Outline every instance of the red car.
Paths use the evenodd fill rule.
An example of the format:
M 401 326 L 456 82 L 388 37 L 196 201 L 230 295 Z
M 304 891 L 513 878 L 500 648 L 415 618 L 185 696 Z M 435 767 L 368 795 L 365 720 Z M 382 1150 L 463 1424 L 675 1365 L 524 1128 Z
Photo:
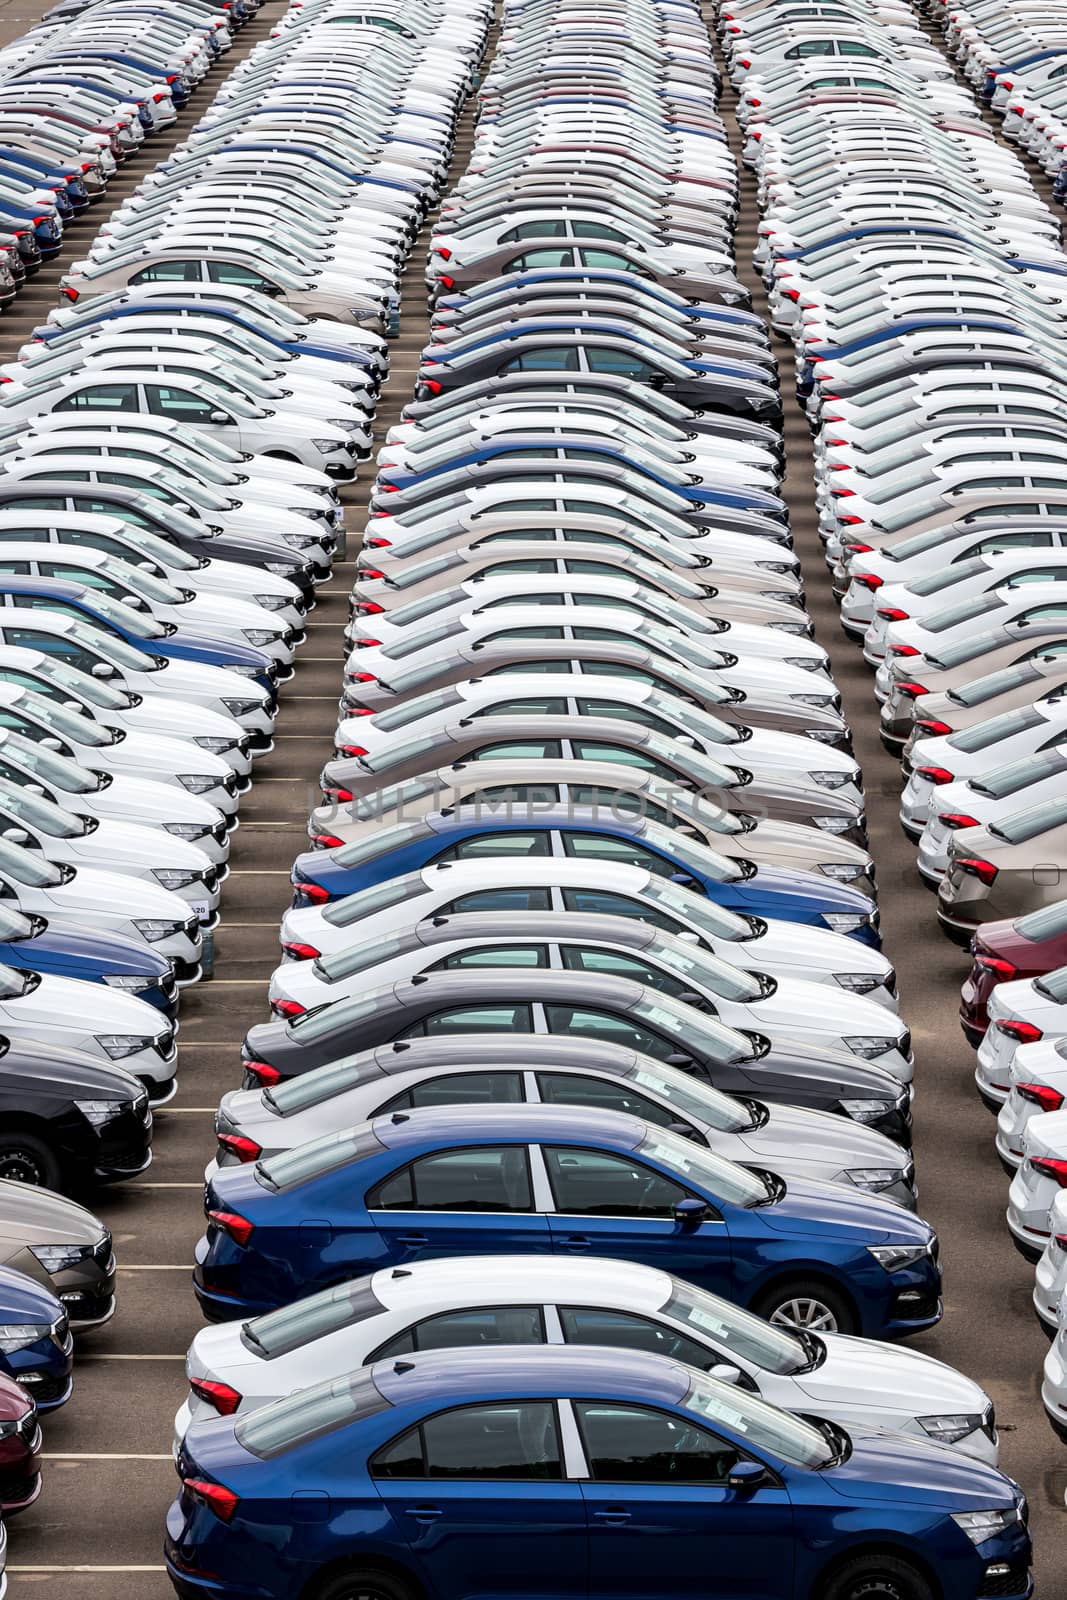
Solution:
M 973 966 L 961 989 L 960 1020 L 963 1033 L 975 1048 L 981 1043 L 988 1026 L 987 1003 L 992 990 L 997 983 L 1043 975 L 1067 963 L 1067 903 L 1066 899 L 1018 918 L 991 922 L 982 926 L 972 940 Z
M 9 1378 L 0 1376 L 0 1510 L 6 1516 L 25 1509 L 38 1498 L 41 1488 L 40 1466 L 41 1434 L 35 1402 L 19 1385 Z

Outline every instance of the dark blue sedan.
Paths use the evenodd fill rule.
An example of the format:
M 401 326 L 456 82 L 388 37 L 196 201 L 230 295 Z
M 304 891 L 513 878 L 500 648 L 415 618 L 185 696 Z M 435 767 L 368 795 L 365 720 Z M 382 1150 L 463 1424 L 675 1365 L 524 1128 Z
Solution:
M 180 1600 L 410 1600 L 431 1594 L 435 1600 L 649 1600 L 922 1600 L 1031 1595 L 1027 1507 L 1019 1487 L 993 1468 L 945 1449 L 888 1433 L 853 1431 L 787 1414 L 730 1384 L 660 1355 L 615 1349 L 514 1345 L 428 1352 L 384 1360 L 241 1416 L 193 1424 L 178 1458 L 181 1489 L 167 1517 L 166 1562 Z
M 861 892 L 811 873 L 763 866 L 750 861 L 729 859 L 666 825 L 637 816 L 614 815 L 604 808 L 538 807 L 535 822 L 511 820 L 505 807 L 497 818 L 478 805 L 385 828 L 358 842 L 327 849 L 331 835 L 320 836 L 320 847 L 296 857 L 291 875 L 295 905 L 324 904 L 441 861 L 522 860 L 557 855 L 571 859 L 600 860 L 644 868 L 657 877 L 685 885 L 738 914 L 804 923 L 845 932 L 874 948 L 881 948 L 876 904 Z
M 197 1246 L 194 1286 L 204 1312 L 214 1320 L 252 1316 L 357 1274 L 443 1256 L 533 1252 L 618 1258 L 661 1268 L 773 1319 L 794 1320 L 798 1301 L 817 1300 L 829 1322 L 841 1330 L 888 1338 L 933 1325 L 941 1316 L 937 1238 L 928 1224 L 890 1201 L 826 1184 L 790 1180 L 739 1166 L 638 1118 L 580 1108 L 481 1105 L 397 1111 L 248 1166 L 220 1170 L 205 1187 L 206 1233 Z
M 22 913 L 12 902 L 0 903 L 0 959 L 7 965 L 23 970 L 104 984 L 137 996 L 173 1018 L 177 1010 L 177 993 L 172 962 L 143 946 L 135 945 L 118 936 L 63 919 Z
M 22 1273 L 0 1266 L 0 1374 L 18 1381 L 35 1400 L 39 1411 L 43 1413 L 64 1405 L 72 1393 L 73 1347 L 67 1310 L 55 1295 Z

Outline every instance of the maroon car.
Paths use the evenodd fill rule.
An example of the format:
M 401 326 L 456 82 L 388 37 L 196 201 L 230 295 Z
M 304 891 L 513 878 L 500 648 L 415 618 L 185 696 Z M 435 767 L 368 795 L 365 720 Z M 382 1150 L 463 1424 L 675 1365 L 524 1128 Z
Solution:
M 40 1463 L 41 1435 L 36 1404 L 23 1388 L 7 1377 L 0 1376 L 0 1512 L 9 1516 L 33 1504 L 41 1490 Z
M 972 939 L 973 966 L 961 989 L 960 1020 L 963 1033 L 975 1048 L 981 1043 L 988 1026 L 987 1004 L 993 988 L 999 983 L 1042 975 L 1067 964 L 1067 903 L 1065 899 L 1018 918 L 991 922 L 982 926 Z

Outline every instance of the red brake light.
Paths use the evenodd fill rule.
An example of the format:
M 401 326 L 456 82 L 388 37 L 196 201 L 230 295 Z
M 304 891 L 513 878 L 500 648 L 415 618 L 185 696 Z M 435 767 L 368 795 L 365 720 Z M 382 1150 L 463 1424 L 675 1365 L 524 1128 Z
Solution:
M 321 952 L 308 944 L 300 942 L 293 942 L 283 944 L 283 950 L 291 959 L 300 960 L 314 960 L 319 958 Z
M 831 490 L 831 493 L 834 498 L 849 498 L 855 496 L 855 492 L 846 488 L 836 488 Z
M 380 646 L 381 641 L 373 638 L 368 638 L 364 639 L 358 639 L 354 641 L 355 648 L 367 648 Z
M 294 1001 L 277 1000 L 271 1002 L 271 1010 L 277 1016 L 286 1020 L 298 1017 L 304 1014 L 307 1009 L 301 1004 Z
M 358 758 L 366 756 L 369 752 L 363 747 L 352 745 L 341 745 L 336 748 L 338 756 L 344 758 Z
M 423 388 L 427 390 L 432 397 L 440 395 L 443 386 L 435 380 L 426 379 L 422 379 L 421 382 Z
M 868 544 L 852 542 L 847 542 L 844 547 L 845 552 L 853 554 L 871 553 L 873 548 Z M 858 522 L 859 519 L 851 519 Z
M 322 886 L 312 883 L 296 883 L 294 887 L 293 901 L 295 905 L 326 904 L 330 899 L 330 892 Z
M 988 886 L 993 883 L 997 875 L 998 870 L 992 863 L 976 858 L 960 858 L 954 864 L 966 873 L 977 877 Z
M 916 768 L 918 775 L 925 778 L 934 785 L 941 785 L 952 782 L 955 775 L 946 768 L 934 766 L 925 766 Z
M 938 820 L 945 826 L 953 830 L 977 826 L 977 820 L 965 814 L 940 814 Z
M 262 1147 L 253 1140 L 243 1136 L 231 1133 L 222 1133 L 217 1135 L 217 1142 L 220 1147 L 237 1156 L 240 1162 L 247 1164 L 257 1161 L 262 1153 Z
M 909 614 L 905 611 L 896 607 L 887 607 L 878 609 L 877 615 L 881 618 L 888 621 L 897 621 L 908 620 Z
M 225 1416 L 233 1415 L 237 1410 L 242 1398 L 241 1394 L 228 1385 L 210 1380 L 190 1378 L 189 1387 L 196 1396 L 212 1405 L 219 1414 Z
M 907 645 L 893 645 L 889 647 L 889 654 L 895 657 L 915 657 L 919 655 L 919 650 L 915 647 Z
M 793 289 L 784 289 L 782 292 L 786 298 L 796 303 L 799 303 L 800 295 L 800 291 Z
M 356 580 L 363 579 L 380 580 L 386 576 L 382 571 L 370 568 L 361 568 L 357 569 Z
M 873 592 L 882 586 L 884 581 L 882 578 L 872 574 L 854 574 L 851 580 Z
M 349 718 L 363 717 L 370 716 L 374 714 L 373 708 L 359 707 L 350 707 L 346 709 L 346 713 Z
M 327 834 L 317 835 L 312 842 L 313 848 L 320 849 L 331 849 L 343 847 L 344 841 L 333 835 Z
M 899 693 L 910 698 L 917 698 L 930 692 L 919 683 L 909 681 L 897 683 L 896 688 Z
M 452 253 L 450 249 L 446 247 L 437 247 L 435 253 L 446 261 L 451 259 Z
M 69 287 L 61 287 L 61 293 L 72 303 L 76 303 L 79 297 L 79 292 Z
M 384 609 L 380 604 L 372 602 L 357 602 L 353 607 L 354 612 L 362 615 L 383 614 Z
M 377 549 L 390 547 L 393 541 L 383 538 L 363 539 L 364 548 L 375 548 Z
M 977 966 L 993 975 L 997 981 L 1012 981 L 1018 976 L 1017 966 L 1006 960 L 977 952 L 974 959 Z
M 1065 1096 L 1050 1086 L 1032 1083 L 1015 1085 L 1017 1092 L 1021 1098 L 1040 1107 L 1042 1111 L 1049 1112 L 1059 1110 L 1064 1104 Z
M 455 281 L 452 277 L 445 275 L 440 275 L 437 280 L 442 286 L 448 290 L 452 290 L 455 285 Z
M 183 1487 L 191 1496 L 212 1511 L 220 1521 L 227 1525 L 231 1522 L 239 1503 L 239 1497 L 232 1491 L 219 1484 L 203 1480 L 189 1479 L 183 1481 Z
M 919 719 L 916 724 L 917 728 L 922 730 L 925 735 L 938 736 L 946 735 L 952 732 L 951 727 L 942 721 L 933 719 Z
M 243 1065 L 244 1072 L 255 1079 L 261 1087 L 272 1087 L 281 1081 L 281 1074 L 278 1070 L 269 1064 L 253 1060 L 244 1060 Z
M 1033 1170 L 1044 1176 L 1052 1178 L 1060 1188 L 1067 1189 L 1067 1161 L 1053 1158 L 1030 1158 L 1030 1164 Z
M 377 683 L 378 681 L 374 675 L 366 673 L 360 673 L 350 672 L 345 675 L 346 682 L 353 683 Z
M 1021 1044 L 1037 1042 L 1043 1037 L 1043 1030 L 1028 1022 L 1013 1020 L 998 1020 L 995 1024 L 996 1029 L 1005 1036 L 1012 1039 Z
M 246 1247 L 253 1232 L 253 1223 L 235 1213 L 219 1211 L 208 1211 L 208 1219 L 213 1222 L 241 1247 Z

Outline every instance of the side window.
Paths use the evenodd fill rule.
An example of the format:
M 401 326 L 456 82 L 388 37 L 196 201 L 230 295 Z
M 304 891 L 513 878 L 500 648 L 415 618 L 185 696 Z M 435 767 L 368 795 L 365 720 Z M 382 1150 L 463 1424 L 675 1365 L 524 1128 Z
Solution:
M 512 1403 L 474 1406 L 439 1414 L 382 1449 L 371 1462 L 371 1475 L 382 1480 L 390 1478 L 559 1481 L 564 1476 L 555 1405 L 547 1400 Z
M 835 53 L 833 42 L 828 40 L 806 40 L 793 47 L 785 53 L 785 59 L 789 60 L 816 57 L 829 56 Z
M 695 1130 L 681 1121 L 671 1108 L 660 1105 L 633 1091 L 623 1079 L 603 1079 L 588 1075 L 544 1072 L 537 1075 L 538 1091 L 543 1103 L 555 1105 L 584 1106 L 599 1110 L 614 1111 L 639 1117 L 651 1124 L 672 1128 L 688 1136 L 694 1136 Z M 696 1135 L 702 1144 L 707 1142 L 701 1136 Z
M 210 402 L 186 390 L 162 385 L 149 384 L 145 386 L 149 409 L 152 414 L 184 422 L 209 424 L 214 407 Z
M 959 560 L 965 560 L 982 555 L 995 555 L 1019 548 L 1052 547 L 1054 540 L 1051 532 L 1029 531 L 994 536 L 980 542 L 965 554 L 955 558 Z
M 579 252 L 582 265 L 590 268 L 606 270 L 625 271 L 638 276 L 651 276 L 630 258 L 613 251 L 592 247 L 583 247 Z M 593 366 L 593 370 L 607 370 L 599 366 Z
M 419 1036 L 428 1037 L 448 1036 L 460 1033 L 532 1032 L 532 1018 L 529 1006 L 519 1004 L 475 1007 L 459 1007 L 437 1013 L 424 1019 L 418 1028 L 401 1037 Z
M 121 384 L 99 385 L 84 389 L 61 400 L 53 409 L 57 411 L 112 410 L 134 411 L 138 409 L 137 384 Z
M 180 282 L 199 281 L 201 277 L 199 260 L 162 260 L 144 268 L 129 280 L 131 285 L 158 282 Z
M 541 740 L 530 739 L 495 743 L 483 746 L 469 753 L 466 759 L 470 761 L 490 761 L 494 760 L 515 761 L 558 760 L 562 758 L 562 746 L 559 740 L 545 739 Z
M 568 709 L 566 697 L 540 696 L 499 702 L 473 713 L 477 717 L 493 716 L 556 715 L 565 715 Z
M 385 1115 L 394 1111 L 423 1107 L 482 1104 L 514 1104 L 523 1102 L 522 1074 L 502 1072 L 446 1074 L 429 1079 L 390 1100 L 378 1109 L 377 1115 Z
M 501 887 L 496 889 L 477 891 L 457 898 L 446 906 L 440 908 L 439 915 L 462 914 L 486 911 L 548 911 L 552 909 L 551 890 L 547 887 L 517 888 Z
M 532 238 L 562 238 L 566 236 L 566 229 L 562 219 L 544 219 L 537 221 L 532 221 L 519 225 L 500 235 L 498 243 L 510 243 Z
M 468 838 L 460 841 L 433 858 L 434 862 L 477 861 L 502 858 L 548 858 L 552 853 L 551 836 L 547 830 L 530 832 L 504 831 Z
M 604 240 L 625 243 L 628 237 L 627 233 L 612 225 L 580 219 L 571 224 L 571 231 L 578 237 Z
M 700 1370 L 707 1370 L 721 1359 L 715 1352 L 671 1327 L 640 1316 L 601 1308 L 559 1306 L 558 1312 L 566 1342 L 640 1350 L 683 1362 Z
M 410 1209 L 451 1212 L 529 1212 L 533 1207 L 526 1149 L 522 1146 L 501 1146 L 440 1151 L 417 1159 L 399 1173 L 393 1174 L 367 1196 L 368 1209 Z
M 667 932 L 676 933 L 685 931 L 684 925 L 668 915 L 643 904 L 627 896 L 607 891 L 563 889 L 564 909 L 595 915 L 617 915 L 635 917 Z
M 673 863 L 644 846 L 629 840 L 608 835 L 567 833 L 562 836 L 566 855 L 574 859 L 616 862 L 645 869 L 655 876 L 672 878 L 679 870 Z
M 608 949 L 565 945 L 562 949 L 563 964 L 569 970 L 623 977 L 651 987 L 661 993 L 676 997 L 692 993 L 692 986 L 679 976 L 629 954 Z
M 655 375 L 654 369 L 647 363 L 622 350 L 615 350 L 609 347 L 591 347 L 585 351 L 589 370 L 596 373 L 606 373 L 629 377 L 639 381 L 646 381 Z M 590 252 L 583 252 L 583 257 Z
M 499 968 L 546 969 L 549 964 L 547 947 L 542 945 L 507 945 L 499 947 L 479 947 L 451 955 L 434 964 L 430 970 L 477 970 Z
M 1042 621 L 1067 621 L 1067 604 L 1051 604 L 1043 606 L 1036 607 L 1022 615 L 1016 622 L 1020 626 L 1026 623 Z
M 689 1196 L 686 1189 L 650 1168 L 625 1156 L 595 1150 L 545 1146 L 544 1155 L 557 1211 L 567 1215 L 672 1218 L 678 1204 Z
M 424 1319 L 381 1347 L 368 1361 L 387 1359 L 417 1351 L 484 1346 L 522 1344 L 540 1344 L 545 1341 L 541 1306 L 502 1306 L 452 1311 Z
M 517 371 L 579 371 L 579 355 L 576 347 L 542 347 L 535 350 L 531 350 L 507 363 L 500 369 L 502 373 Z M 570 252 L 551 252 L 551 254 L 570 255 Z
M 742 1456 L 737 1447 L 687 1419 L 643 1407 L 600 1402 L 577 1402 L 575 1408 L 592 1479 L 597 1482 L 686 1484 L 723 1484 Z
M 604 761 L 625 765 L 638 770 L 659 772 L 660 764 L 640 750 L 595 740 L 577 738 L 572 741 L 575 754 L 581 760 Z
M 254 269 L 239 264 L 222 261 L 208 261 L 208 279 L 213 282 L 249 287 L 267 295 L 275 295 L 278 291 L 277 286 Z
M 500 270 L 507 273 L 519 273 L 531 270 L 568 268 L 574 266 L 574 251 L 568 248 L 545 249 L 528 251 L 502 264 Z

